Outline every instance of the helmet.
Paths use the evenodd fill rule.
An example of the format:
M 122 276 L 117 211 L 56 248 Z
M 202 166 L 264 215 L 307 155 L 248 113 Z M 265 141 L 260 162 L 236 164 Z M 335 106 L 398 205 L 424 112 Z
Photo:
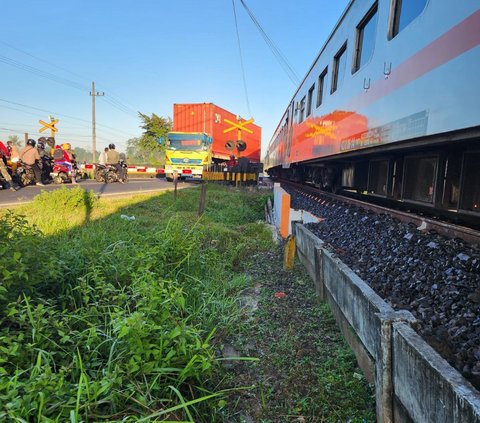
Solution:
M 109 144 L 109 149 L 115 149 L 115 145 L 112 143 L 113 144 Z
M 45 149 L 45 144 L 43 142 L 40 141 L 37 143 L 37 147 L 41 149 Z
M 67 150 L 71 150 L 71 144 L 69 143 L 65 143 L 62 145 L 62 149 Z
M 33 139 L 28 139 L 27 144 L 28 145 L 33 146 L 31 147 L 35 147 L 36 143 L 37 142 Z

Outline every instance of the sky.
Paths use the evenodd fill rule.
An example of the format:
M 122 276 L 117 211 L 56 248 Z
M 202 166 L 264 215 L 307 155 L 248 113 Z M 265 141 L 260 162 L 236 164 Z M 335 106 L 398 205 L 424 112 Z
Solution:
M 213 103 L 246 119 L 254 118 L 256 124 L 262 127 L 262 156 L 284 111 L 297 88 L 277 60 L 239 0 L 23 0 L 18 2 L 2 1 L 2 22 L 0 42 L 0 140 L 6 140 L 9 135 L 18 135 L 22 140 L 26 131 L 34 140 L 41 136 L 39 120 L 48 120 L 49 115 L 59 119 L 56 143 L 70 142 L 73 146 L 92 150 L 92 121 L 91 84 L 95 81 L 95 90 L 106 94 L 96 98 L 97 150 L 113 142 L 121 152 L 125 150 L 128 139 L 141 136 L 139 113 L 172 117 L 174 103 Z M 350 0 L 244 0 L 264 31 L 287 60 L 300 79 L 304 77 Z M 238 21 L 238 39 L 235 21 L 235 13 Z

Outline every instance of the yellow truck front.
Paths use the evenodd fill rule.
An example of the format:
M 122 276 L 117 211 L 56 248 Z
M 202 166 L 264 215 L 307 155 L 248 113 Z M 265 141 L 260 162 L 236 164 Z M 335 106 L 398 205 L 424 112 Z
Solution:
M 212 153 L 211 155 L 212 138 L 204 133 L 182 132 L 170 132 L 165 143 L 165 173 L 167 180 L 172 180 L 175 172 L 179 178 L 186 178 L 188 177 L 201 179 L 204 171 L 208 169 L 211 163 Z M 158 140 L 162 143 L 164 141 Z

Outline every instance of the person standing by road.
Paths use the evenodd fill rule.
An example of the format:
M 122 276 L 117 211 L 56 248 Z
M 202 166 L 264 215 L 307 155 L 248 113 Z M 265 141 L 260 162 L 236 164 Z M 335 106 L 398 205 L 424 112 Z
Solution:
M 32 169 L 35 175 L 36 185 L 40 186 L 44 186 L 41 177 L 41 170 L 38 164 L 40 160 L 40 156 L 38 151 L 35 147 L 36 141 L 32 139 L 28 139 L 27 144 L 20 154 L 20 160 L 24 163 L 32 167 Z
M 236 166 L 237 162 L 234 155 L 232 155 L 234 154 L 230 155 L 229 160 L 227 163 L 228 170 L 231 171 L 232 171 L 233 167 Z

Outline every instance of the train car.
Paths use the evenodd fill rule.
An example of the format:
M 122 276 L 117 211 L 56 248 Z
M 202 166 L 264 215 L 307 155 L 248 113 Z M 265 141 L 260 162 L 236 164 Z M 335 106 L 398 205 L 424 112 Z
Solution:
M 272 138 L 265 156 L 265 166 L 270 176 L 311 183 L 326 190 L 350 192 L 360 196 L 418 206 L 422 209 L 440 212 L 456 219 L 460 216 L 480 221 L 480 118 L 480 4 L 478 0 L 351 0 L 288 105 Z

